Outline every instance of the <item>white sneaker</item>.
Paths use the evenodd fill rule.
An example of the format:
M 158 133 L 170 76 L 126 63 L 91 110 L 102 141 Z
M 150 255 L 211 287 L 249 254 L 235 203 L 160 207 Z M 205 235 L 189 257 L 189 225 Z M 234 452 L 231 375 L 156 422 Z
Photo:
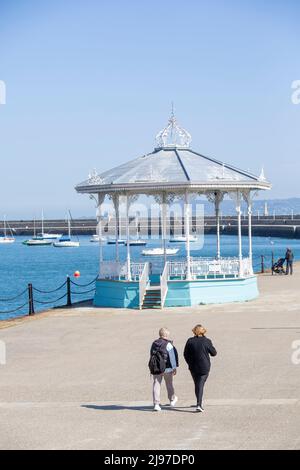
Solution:
M 178 400 L 178 397 L 176 396 L 174 396 L 173 400 L 170 401 L 170 406 L 173 407 L 174 407 Z
M 155 404 L 154 407 L 153 411 L 161 411 L 161 408 L 159 404 Z
M 204 410 L 201 406 L 197 406 L 196 408 L 196 412 L 204 412 Z

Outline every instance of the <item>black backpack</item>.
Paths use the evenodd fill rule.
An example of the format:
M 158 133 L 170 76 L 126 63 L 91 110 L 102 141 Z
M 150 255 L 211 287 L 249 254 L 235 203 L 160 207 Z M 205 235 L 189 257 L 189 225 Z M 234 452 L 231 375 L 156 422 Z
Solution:
M 166 368 L 166 362 L 162 351 L 158 349 L 159 350 L 154 351 L 150 358 L 148 365 L 151 374 L 154 375 L 158 375 L 163 374 Z

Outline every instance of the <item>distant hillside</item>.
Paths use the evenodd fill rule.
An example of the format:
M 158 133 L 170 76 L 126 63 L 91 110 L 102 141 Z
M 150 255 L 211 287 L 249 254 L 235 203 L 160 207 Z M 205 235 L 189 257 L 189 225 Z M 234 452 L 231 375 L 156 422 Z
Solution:
M 280 199 L 264 200 L 262 199 L 254 200 L 253 207 L 253 214 L 257 215 L 257 213 L 264 215 L 266 208 L 269 216 L 274 214 L 276 215 L 295 215 L 300 214 L 300 198 L 290 198 L 288 199 Z M 223 215 L 235 215 L 236 211 L 235 210 L 234 202 L 230 200 L 224 200 L 221 205 L 221 211 Z M 204 206 L 204 210 L 206 215 L 213 215 L 214 211 L 213 205 L 207 201 L 203 199 Z M 242 210 L 245 211 L 246 209 L 246 204 L 243 203 Z
M 259 213 L 259 215 L 264 215 L 265 209 L 265 203 L 267 207 L 268 215 L 273 216 L 275 211 L 275 215 L 287 215 L 291 216 L 292 214 L 296 215 L 300 215 L 300 198 L 289 198 L 287 199 L 278 199 L 266 200 L 262 199 L 254 200 L 253 207 L 253 214 L 256 215 Z M 221 205 L 221 211 L 222 215 L 236 215 L 234 201 L 225 199 Z M 204 211 L 205 215 L 214 215 L 214 211 L 213 204 L 209 203 L 206 199 L 200 200 L 204 205 Z M 91 213 L 89 216 L 78 217 L 78 219 L 93 219 L 96 215 Z M 152 204 L 150 203 L 151 199 L 146 198 L 142 198 L 142 202 L 144 202 L 148 205 Z M 246 204 L 242 203 L 242 211 L 245 212 L 246 208 Z

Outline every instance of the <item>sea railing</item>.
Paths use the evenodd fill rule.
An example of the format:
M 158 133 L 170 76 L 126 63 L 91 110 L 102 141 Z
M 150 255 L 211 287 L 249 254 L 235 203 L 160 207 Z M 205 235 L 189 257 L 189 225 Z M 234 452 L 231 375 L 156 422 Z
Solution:
M 29 283 L 23 291 L 12 297 L 0 298 L 0 306 L 2 303 L 7 304 L 15 303 L 20 298 L 20 305 L 9 307 L 4 310 L 0 309 L 0 316 L 8 316 L 5 319 L 28 315 L 30 316 L 35 314 L 36 310 L 43 311 L 48 306 L 49 308 L 60 307 L 69 307 L 78 302 L 91 300 L 91 293 L 95 291 L 95 283 L 98 277 L 98 276 L 88 283 L 82 284 L 75 282 L 68 275 L 66 280 L 56 288 L 51 290 L 46 290 L 38 288 Z M 81 297 L 79 297 L 80 300 L 74 302 L 74 298 L 78 298 L 75 296 L 86 296 L 81 301 Z M 65 303 L 59 304 L 63 299 L 65 299 Z M 53 293 L 57 293 L 54 299 L 52 296 Z M 84 290 L 78 290 L 78 288 L 83 288 Z M 17 315 L 19 311 L 21 315 Z M 89 293 L 88 299 L 86 297 Z

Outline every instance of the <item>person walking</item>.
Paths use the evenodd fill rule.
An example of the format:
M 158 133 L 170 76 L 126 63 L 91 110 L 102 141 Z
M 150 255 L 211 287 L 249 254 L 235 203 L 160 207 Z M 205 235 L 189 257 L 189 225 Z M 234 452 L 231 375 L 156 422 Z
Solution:
M 198 324 L 193 329 L 194 337 L 188 338 L 184 351 L 184 358 L 187 363 L 195 385 L 195 392 L 197 403 L 196 408 L 196 412 L 203 412 L 204 410 L 202 403 L 204 385 L 209 375 L 211 365 L 210 360 L 210 356 L 216 356 L 217 352 L 212 343 L 212 341 L 205 336 L 206 330 L 202 325 Z
M 291 276 L 293 273 L 293 265 L 294 255 L 291 249 L 289 248 L 287 248 L 285 256 L 286 264 L 286 275 L 290 274 Z
M 161 328 L 159 331 L 159 338 L 152 343 L 150 354 L 149 368 L 151 373 L 153 376 L 153 397 L 154 411 L 161 411 L 160 400 L 161 385 L 163 378 L 166 385 L 170 406 L 174 407 L 178 399 L 175 393 L 173 383 L 173 378 L 179 365 L 177 351 L 169 337 L 170 337 L 170 331 L 166 328 Z

